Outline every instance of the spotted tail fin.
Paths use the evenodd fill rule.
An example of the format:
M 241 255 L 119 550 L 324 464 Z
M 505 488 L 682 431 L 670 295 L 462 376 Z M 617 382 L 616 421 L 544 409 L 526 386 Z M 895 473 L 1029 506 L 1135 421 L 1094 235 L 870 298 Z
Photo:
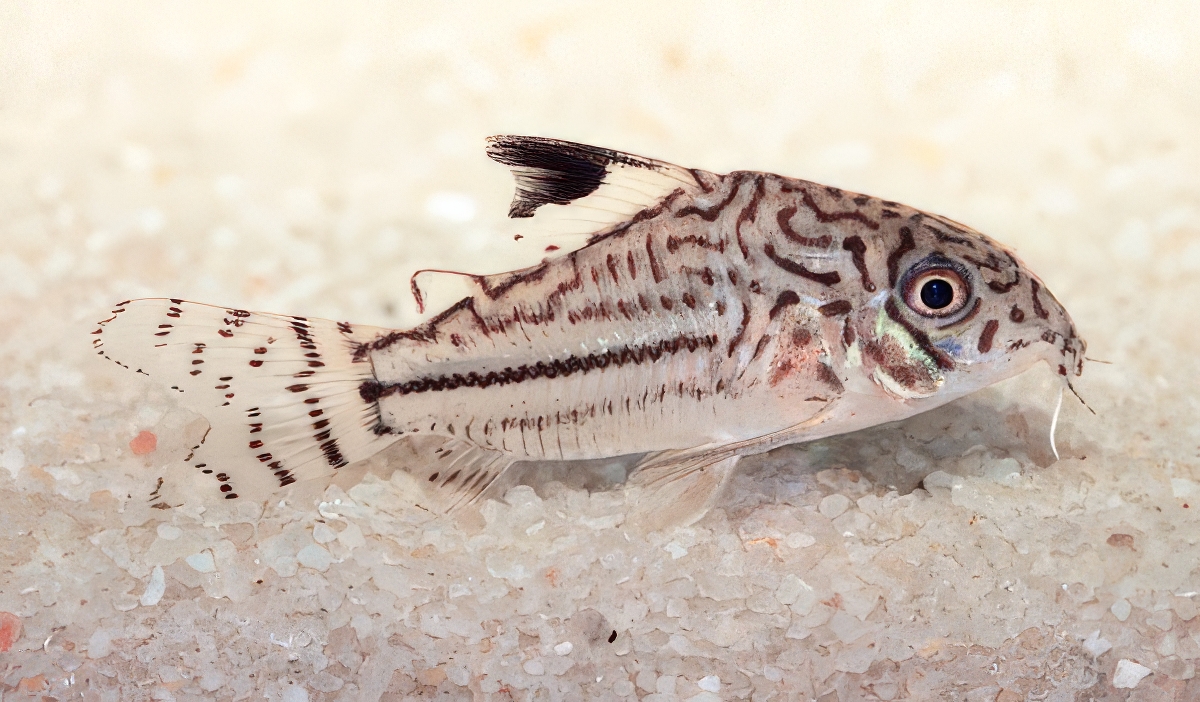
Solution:
M 318 319 L 253 312 L 168 299 L 144 299 L 119 303 L 93 333 L 93 350 L 119 365 L 151 377 L 174 390 L 181 404 L 207 417 L 211 429 L 185 460 L 199 472 L 212 478 L 213 493 L 232 499 L 265 500 L 275 491 L 296 482 L 332 476 L 338 468 L 370 456 L 387 446 L 394 438 L 374 432 L 378 419 L 376 404 L 367 402 L 358 394 L 361 383 L 374 377 L 369 359 L 355 354 L 361 343 L 373 339 L 381 330 Z

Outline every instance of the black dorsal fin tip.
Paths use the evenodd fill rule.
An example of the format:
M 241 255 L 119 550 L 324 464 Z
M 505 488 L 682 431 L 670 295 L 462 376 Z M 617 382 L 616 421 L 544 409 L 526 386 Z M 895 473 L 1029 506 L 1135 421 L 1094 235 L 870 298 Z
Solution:
M 614 164 L 653 171 L 660 171 L 665 165 L 655 161 L 599 147 L 541 137 L 502 135 L 488 138 L 487 154 L 494 160 L 510 168 L 516 180 L 516 192 L 509 211 L 509 218 L 525 218 L 533 216 L 538 208 L 546 204 L 565 205 L 594 193 L 604 182 L 610 165 Z

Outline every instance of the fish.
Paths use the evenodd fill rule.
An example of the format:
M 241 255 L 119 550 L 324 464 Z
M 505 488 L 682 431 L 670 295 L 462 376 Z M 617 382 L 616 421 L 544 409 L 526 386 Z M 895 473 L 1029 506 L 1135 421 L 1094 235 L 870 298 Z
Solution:
M 710 508 L 738 461 L 746 456 L 915 416 L 1047 362 L 1066 385 L 1083 371 L 1085 346 L 1066 310 L 1011 249 L 961 223 L 891 201 L 765 172 L 737 171 L 723 175 L 594 146 L 533 136 L 489 137 L 486 155 L 511 170 L 516 186 L 508 217 L 533 235 L 515 234 L 541 256 L 533 265 L 494 275 L 420 270 L 410 282 L 417 305 L 424 305 L 439 281 L 466 282 L 466 294 L 412 329 L 387 329 L 299 316 L 248 311 L 169 298 L 121 301 L 92 333 L 95 353 L 168 386 L 183 406 L 205 416 L 211 428 L 184 460 L 216 498 L 261 501 L 299 481 L 323 480 L 409 436 L 434 446 L 428 465 L 409 467 L 433 506 L 446 513 L 477 502 L 514 463 L 637 456 L 630 479 L 646 513 L 692 522 Z M 169 507 L 160 484 L 150 500 Z

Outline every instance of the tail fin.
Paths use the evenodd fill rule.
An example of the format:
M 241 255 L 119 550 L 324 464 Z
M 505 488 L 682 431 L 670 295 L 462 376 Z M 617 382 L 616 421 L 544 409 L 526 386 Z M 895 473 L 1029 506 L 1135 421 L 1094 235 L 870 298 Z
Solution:
M 211 429 L 185 460 L 199 472 L 212 477 L 212 490 L 226 499 L 267 500 L 273 491 L 299 481 L 329 477 L 341 466 L 369 457 L 391 443 L 395 437 L 376 433 L 378 409 L 358 394 L 361 383 L 374 377 L 368 357 L 355 355 L 361 344 L 376 337 L 381 330 L 318 319 L 253 312 L 168 299 L 144 299 L 119 303 L 93 333 L 94 351 L 126 368 L 152 377 L 178 392 L 179 403 L 207 417 Z

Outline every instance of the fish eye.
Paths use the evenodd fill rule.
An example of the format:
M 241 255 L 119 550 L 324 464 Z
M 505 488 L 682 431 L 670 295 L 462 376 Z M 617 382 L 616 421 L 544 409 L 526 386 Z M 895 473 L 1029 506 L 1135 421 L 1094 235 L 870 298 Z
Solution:
M 941 278 L 931 278 L 923 283 L 920 292 L 921 302 L 930 309 L 938 310 L 946 308 L 953 302 L 954 294 L 954 289 L 951 283 Z
M 955 269 L 947 267 L 937 267 L 915 271 L 903 287 L 905 302 L 912 310 L 925 317 L 943 318 L 951 316 L 962 310 L 970 297 L 970 288 L 964 277 Z

